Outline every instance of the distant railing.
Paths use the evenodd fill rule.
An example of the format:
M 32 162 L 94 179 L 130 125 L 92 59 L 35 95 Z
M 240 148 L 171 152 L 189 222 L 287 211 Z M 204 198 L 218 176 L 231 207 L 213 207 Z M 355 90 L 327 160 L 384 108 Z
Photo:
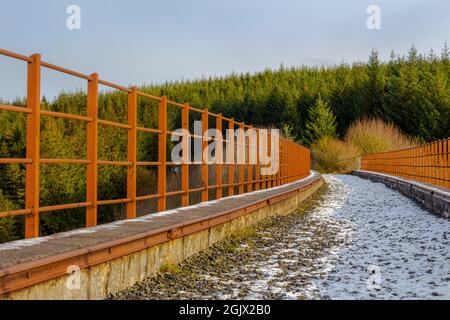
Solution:
M 361 170 L 378 172 L 418 181 L 446 188 L 450 188 L 450 137 L 445 140 L 437 141 L 420 146 L 402 150 L 362 155 L 361 159 Z
M 278 186 L 304 178 L 310 174 L 310 154 L 308 149 L 284 138 L 280 138 L 279 149 L 279 169 L 276 174 L 267 176 L 259 174 L 262 165 L 258 155 L 256 164 L 250 163 L 248 156 L 245 164 L 233 164 L 229 167 L 227 184 L 222 181 L 222 166 L 229 163 L 220 162 L 215 165 L 216 185 L 208 185 L 208 163 L 204 160 L 199 163 L 190 162 L 181 164 L 181 190 L 168 192 L 166 180 L 167 166 L 178 165 L 167 161 L 166 153 L 167 135 L 173 134 L 167 127 L 167 110 L 169 106 L 181 109 L 182 117 L 182 129 L 189 131 L 189 112 L 201 113 L 203 131 L 208 129 L 209 117 L 216 118 L 216 130 L 222 130 L 224 121 L 231 130 L 238 128 L 243 129 L 252 127 L 217 114 L 212 113 L 205 109 L 198 109 L 190 106 L 186 103 L 182 104 L 170 101 L 165 97 L 158 97 L 139 91 L 136 87 L 128 88 L 99 79 L 98 74 L 87 75 L 42 61 L 38 53 L 29 57 L 0 49 L 0 54 L 26 62 L 28 66 L 27 95 L 27 106 L 23 107 L 0 104 L 0 111 L 6 111 L 26 114 L 26 158 L 0 158 L 0 164 L 24 164 L 26 168 L 25 209 L 0 212 L 0 218 L 25 215 L 25 238 L 39 237 L 39 214 L 48 212 L 78 208 L 86 208 L 86 228 L 97 225 L 97 206 L 117 204 L 126 204 L 126 219 L 136 218 L 136 202 L 157 198 L 157 211 L 165 211 L 167 196 L 181 195 L 181 206 L 189 206 L 189 193 L 201 192 L 201 201 L 208 201 L 210 189 L 216 189 L 216 199 L 222 198 L 223 188 L 227 188 L 229 196 L 234 194 L 235 187 L 242 193 L 254 190 L 264 189 Z M 41 116 L 63 118 L 87 123 L 87 159 L 41 159 L 40 150 Z M 82 164 L 87 166 L 86 175 L 86 198 L 84 202 L 40 207 L 40 164 Z M 41 67 L 50 69 L 82 79 L 88 82 L 87 96 L 87 114 L 83 116 L 65 113 L 41 110 Z M 99 125 L 124 129 L 128 130 L 128 160 L 123 162 L 98 159 L 98 129 Z M 123 199 L 107 200 L 99 200 L 97 196 L 98 168 L 102 165 L 112 165 L 127 167 L 127 197 Z M 98 88 L 99 84 L 127 93 L 128 97 L 128 124 L 98 119 Z M 158 162 L 137 162 L 137 132 L 158 133 Z M 137 196 L 136 189 L 137 166 L 156 166 L 158 174 L 157 194 Z M 158 128 L 146 128 L 137 126 L 138 96 L 159 103 Z M 201 188 L 189 188 L 189 165 L 201 164 Z M 202 152 L 207 148 L 209 139 L 202 136 Z M 256 138 L 257 156 L 262 147 Z M 235 181 L 235 169 L 239 172 L 238 181 Z M 249 148 L 256 142 L 249 142 L 244 145 Z M 272 153 L 269 138 L 267 150 Z M 246 179 L 243 171 L 248 167 Z M 252 173 L 255 166 L 255 178 Z

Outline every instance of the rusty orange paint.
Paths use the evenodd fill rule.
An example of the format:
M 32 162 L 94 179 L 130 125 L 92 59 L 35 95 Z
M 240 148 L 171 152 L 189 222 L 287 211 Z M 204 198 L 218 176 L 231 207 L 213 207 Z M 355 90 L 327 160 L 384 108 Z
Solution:
M 167 184 L 166 179 L 167 161 L 166 157 L 167 131 L 167 98 L 164 96 L 159 104 L 159 127 L 160 133 L 158 139 L 158 163 L 159 161 L 158 170 L 158 195 L 159 193 L 157 208 L 158 206 L 158 211 L 166 211 L 166 200 Z
M 261 183 L 260 182 L 260 172 L 261 168 L 260 163 L 260 156 L 259 154 L 260 146 L 259 129 L 255 129 L 256 135 L 255 140 L 256 138 L 255 144 L 256 142 L 256 156 L 255 175 L 255 182 L 256 180 L 255 186 L 255 190 L 259 190 L 260 188 Z
M 40 190 L 40 127 L 40 90 L 41 68 L 41 57 L 38 53 L 30 56 L 31 60 L 28 64 L 27 95 L 27 108 L 32 111 L 27 116 L 26 155 L 27 159 L 31 159 L 32 162 L 26 165 L 26 192 L 25 201 L 26 209 L 30 209 L 31 213 L 25 216 L 25 238 L 34 238 L 39 236 L 39 212 Z
M 248 134 L 248 150 L 247 148 L 248 155 L 247 160 L 248 164 L 247 171 L 248 181 L 247 188 L 247 192 L 251 192 L 253 189 L 253 170 L 254 164 L 253 166 L 251 156 L 253 147 L 254 140 L 253 142 L 254 137 L 250 134 Z M 250 127 L 250 129 L 254 129 L 252 128 Z
M 216 186 L 217 184 L 216 193 L 216 199 L 218 199 L 222 198 L 223 188 L 222 173 L 223 175 L 223 141 L 221 133 L 216 139 L 217 139 L 216 144 L 216 156 Z M 216 131 L 222 133 L 222 114 L 218 114 L 217 118 L 216 119 Z
M 401 177 L 426 183 L 448 188 L 450 187 L 449 149 L 450 139 L 448 139 L 433 142 L 417 147 L 387 152 L 364 155 L 361 158 L 361 169 L 364 170 L 378 172 Z
M 228 196 L 230 196 L 234 195 L 234 175 L 235 177 L 234 165 L 228 164 L 227 163 L 228 169 L 228 183 L 229 187 L 228 188 Z M 233 157 L 234 155 L 234 150 L 235 146 L 234 139 L 234 119 L 229 120 L 229 131 L 230 133 L 228 139 L 229 139 L 229 143 L 227 145 L 228 147 L 233 149 Z
M 87 116 L 92 118 L 94 120 L 87 124 L 87 159 L 91 161 L 87 166 L 86 175 L 87 173 L 86 196 L 86 201 L 92 204 L 86 208 L 86 227 L 97 226 L 97 195 L 98 173 L 98 74 L 91 74 L 92 80 L 88 80 Z
M 187 151 L 182 153 L 183 161 L 181 170 L 182 172 L 182 178 L 181 185 L 183 193 L 182 194 L 182 206 L 185 207 L 189 205 L 189 166 L 188 161 L 189 163 L 190 144 L 189 137 L 185 136 L 182 138 L 184 146 L 183 150 Z M 182 127 L 187 133 L 189 130 L 189 105 L 185 104 L 182 109 Z
M 202 202 L 208 201 L 208 195 L 209 191 L 208 186 L 209 185 L 208 180 L 208 161 L 209 161 L 206 157 L 207 150 L 209 142 L 209 138 L 207 134 L 208 126 L 208 109 L 205 109 L 202 114 L 202 130 L 203 134 L 202 141 L 202 158 L 201 173 L 202 185 L 203 191 L 202 189 L 201 196 Z
M 245 146 L 244 123 L 240 123 L 239 126 L 240 131 L 238 141 L 237 140 L 238 146 L 238 152 L 243 155 L 244 162 L 245 162 Z M 244 189 L 245 171 L 245 163 L 239 163 L 241 164 L 238 164 L 239 174 L 238 189 L 240 194 L 244 193 Z
M 132 128 L 128 130 L 128 161 L 133 164 L 127 167 L 127 198 L 133 200 L 127 203 L 127 219 L 132 219 L 136 217 L 136 194 L 137 172 L 137 107 L 137 88 L 133 87 L 128 95 L 128 125 Z

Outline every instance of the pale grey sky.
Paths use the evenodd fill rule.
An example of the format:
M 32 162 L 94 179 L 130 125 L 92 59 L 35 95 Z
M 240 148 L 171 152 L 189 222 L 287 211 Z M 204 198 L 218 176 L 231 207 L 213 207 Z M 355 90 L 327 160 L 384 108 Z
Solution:
M 212 75 L 226 75 L 232 72 L 255 72 L 268 68 L 276 68 L 282 63 L 288 66 L 295 65 L 337 64 L 343 61 L 366 60 L 372 48 L 378 49 L 382 58 L 387 59 L 392 50 L 405 54 L 411 45 L 415 44 L 420 51 L 426 52 L 432 47 L 438 52 L 446 40 L 450 42 L 450 2 L 446 0 L 267 0 L 122 0 L 42 0 L 38 1 L 20 0 L 1 0 L 0 5 L 0 48 L 28 55 L 37 52 L 42 54 L 43 60 L 85 73 L 99 72 L 101 78 L 124 85 L 150 83 L 159 83 L 169 80 L 191 79 Z M 11 99 L 25 92 L 25 64 L 0 56 L 0 98 Z M 50 98 L 63 89 L 85 88 L 85 82 L 61 76 L 53 72 L 44 71 L 41 91 Z M 375 31 L 368 30 L 366 26 L 367 15 L 366 10 L 371 3 L 381 7 L 381 30 Z M 81 8 L 81 30 L 69 30 L 66 26 L 66 8 L 73 3 Z

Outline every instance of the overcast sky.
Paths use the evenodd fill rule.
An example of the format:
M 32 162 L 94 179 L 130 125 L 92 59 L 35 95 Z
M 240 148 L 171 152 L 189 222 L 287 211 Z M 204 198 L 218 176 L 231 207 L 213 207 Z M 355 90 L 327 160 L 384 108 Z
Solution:
M 450 42 L 450 1 L 445 0 L 255 0 L 65 0 L 0 0 L 0 48 L 28 55 L 36 52 L 41 53 L 43 60 L 85 73 L 98 72 L 101 78 L 124 85 L 150 83 L 159 83 L 169 80 L 191 79 L 212 75 L 226 75 L 232 72 L 255 72 L 268 68 L 277 68 L 283 62 L 286 66 L 297 65 L 338 64 L 342 61 L 366 60 L 372 48 L 376 48 L 383 59 L 388 59 L 391 50 L 405 54 L 413 43 L 421 51 L 426 52 L 432 47 L 439 52 L 445 41 Z M 25 93 L 26 72 L 25 64 L 0 56 L 0 98 L 10 99 Z M 43 72 L 42 93 L 51 98 L 62 89 L 71 90 L 86 87 L 84 82 L 47 71 Z M 81 30 L 69 30 L 66 26 L 67 15 L 66 10 L 69 5 L 78 5 L 81 9 Z M 366 12 L 367 7 L 373 4 L 381 8 L 381 30 L 369 30 L 365 24 L 369 16 Z

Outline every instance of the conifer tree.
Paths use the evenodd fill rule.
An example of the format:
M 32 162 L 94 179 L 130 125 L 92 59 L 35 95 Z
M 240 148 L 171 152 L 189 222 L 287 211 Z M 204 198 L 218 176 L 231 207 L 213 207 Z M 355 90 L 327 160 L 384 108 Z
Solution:
M 369 116 L 383 117 L 384 113 L 382 102 L 384 91 L 385 82 L 384 77 L 384 72 L 383 67 L 380 63 L 378 56 L 378 51 L 373 50 L 369 58 L 368 67 L 367 65 L 368 73 L 368 78 L 365 84 L 364 89 L 364 115 Z
M 305 141 L 310 145 L 314 142 L 324 137 L 336 137 L 336 118 L 328 104 L 319 96 L 314 106 L 309 109 L 308 114 L 308 120 L 305 126 L 306 130 L 305 135 Z

